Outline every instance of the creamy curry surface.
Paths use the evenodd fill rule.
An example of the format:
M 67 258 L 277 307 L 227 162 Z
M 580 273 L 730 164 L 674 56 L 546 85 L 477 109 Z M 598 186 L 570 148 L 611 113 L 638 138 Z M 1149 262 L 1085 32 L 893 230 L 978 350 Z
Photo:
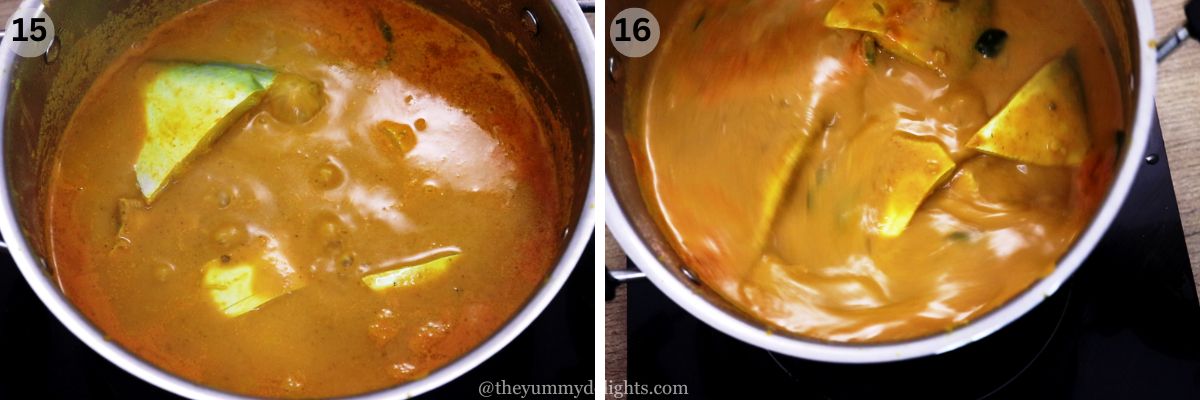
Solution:
M 659 3 L 672 17 L 648 71 L 646 87 L 634 112 L 631 142 L 645 195 L 677 252 L 705 283 L 745 311 L 788 333 L 835 342 L 886 342 L 916 338 L 953 329 L 1001 305 L 1050 272 L 1091 218 L 1108 186 L 1124 122 L 1115 70 L 1092 19 L 1077 1 L 793 0 L 730 1 Z
M 530 100 L 513 74 L 470 33 L 423 9 L 402 1 L 216 0 L 174 18 L 124 54 L 95 82 L 69 122 L 49 182 L 48 226 L 54 266 L 67 297 L 111 339 L 160 368 L 211 387 L 255 396 L 324 397 L 360 393 L 418 379 L 478 346 L 513 315 L 540 284 L 557 255 L 562 228 L 559 187 L 545 132 Z M 181 129 L 181 118 L 149 112 L 197 112 L 197 103 L 165 104 L 189 96 L 196 81 L 250 99 L 235 109 L 204 103 L 227 115 L 227 126 L 194 152 L 144 151 L 152 146 L 148 129 Z M 158 189 L 146 157 L 170 158 L 188 157 Z

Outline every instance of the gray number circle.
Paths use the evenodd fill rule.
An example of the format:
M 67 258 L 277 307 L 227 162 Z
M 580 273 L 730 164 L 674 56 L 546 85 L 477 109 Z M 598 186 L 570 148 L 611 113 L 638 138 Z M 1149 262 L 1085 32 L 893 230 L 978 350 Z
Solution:
M 655 49 L 660 39 L 660 27 L 658 21 L 648 10 L 640 8 L 628 8 L 618 13 L 609 26 L 609 34 L 610 40 L 617 51 L 626 57 L 635 58 L 643 57 Z
M 4 33 L 3 45 L 6 46 L 18 55 L 27 58 L 40 56 L 45 54 L 55 38 L 55 30 L 54 25 L 50 18 L 41 8 L 20 8 L 7 22 Z

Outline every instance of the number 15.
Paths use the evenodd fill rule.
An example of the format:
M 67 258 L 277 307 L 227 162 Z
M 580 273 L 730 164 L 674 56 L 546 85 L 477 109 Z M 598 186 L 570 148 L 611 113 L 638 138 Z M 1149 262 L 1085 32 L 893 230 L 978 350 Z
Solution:
M 13 38 L 13 41 L 18 42 L 22 42 L 31 40 L 36 41 L 41 41 L 46 39 L 47 32 L 45 27 L 40 24 L 45 23 L 45 18 L 36 18 L 30 18 L 30 36 L 25 36 L 24 23 L 24 18 L 18 18 L 13 21 L 13 24 L 16 25 L 16 34 Z

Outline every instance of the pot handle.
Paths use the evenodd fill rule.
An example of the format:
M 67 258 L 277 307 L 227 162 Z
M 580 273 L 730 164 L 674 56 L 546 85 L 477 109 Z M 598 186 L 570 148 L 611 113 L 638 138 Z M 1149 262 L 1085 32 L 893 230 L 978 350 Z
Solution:
M 1162 62 L 1184 44 L 1188 38 L 1195 38 L 1200 39 L 1200 0 L 1191 0 L 1185 6 L 1185 10 L 1186 22 L 1165 38 L 1159 41 L 1157 47 L 1157 61 Z
M 639 270 L 633 262 L 627 258 L 627 268 L 623 270 L 615 270 L 605 269 L 605 297 L 606 301 L 612 301 L 615 297 L 617 288 L 621 285 L 626 282 L 645 278 L 645 274 Z

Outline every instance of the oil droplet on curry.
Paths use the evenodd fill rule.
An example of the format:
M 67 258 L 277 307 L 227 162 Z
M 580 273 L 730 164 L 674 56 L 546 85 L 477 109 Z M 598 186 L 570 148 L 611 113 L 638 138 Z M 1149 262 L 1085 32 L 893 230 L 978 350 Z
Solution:
M 645 90 L 638 95 L 630 141 L 646 199 L 681 259 L 709 286 L 749 314 L 784 332 L 835 342 L 876 343 L 913 339 L 954 329 L 998 307 L 1050 272 L 1090 220 L 1108 187 L 1124 121 L 1115 68 L 1093 21 L 1077 1 L 904 0 L 692 1 L 658 7 L 674 21 L 648 67 Z
M 469 32 L 425 10 L 399 0 L 346 2 L 218 0 L 198 7 L 161 26 L 119 59 L 95 82 L 69 122 L 50 179 L 50 205 L 47 210 L 54 265 L 65 293 L 108 337 L 154 365 L 203 385 L 254 396 L 321 397 L 357 394 L 419 379 L 477 346 L 501 327 L 538 288 L 557 255 L 564 222 L 554 159 L 537 109 L 515 76 Z

